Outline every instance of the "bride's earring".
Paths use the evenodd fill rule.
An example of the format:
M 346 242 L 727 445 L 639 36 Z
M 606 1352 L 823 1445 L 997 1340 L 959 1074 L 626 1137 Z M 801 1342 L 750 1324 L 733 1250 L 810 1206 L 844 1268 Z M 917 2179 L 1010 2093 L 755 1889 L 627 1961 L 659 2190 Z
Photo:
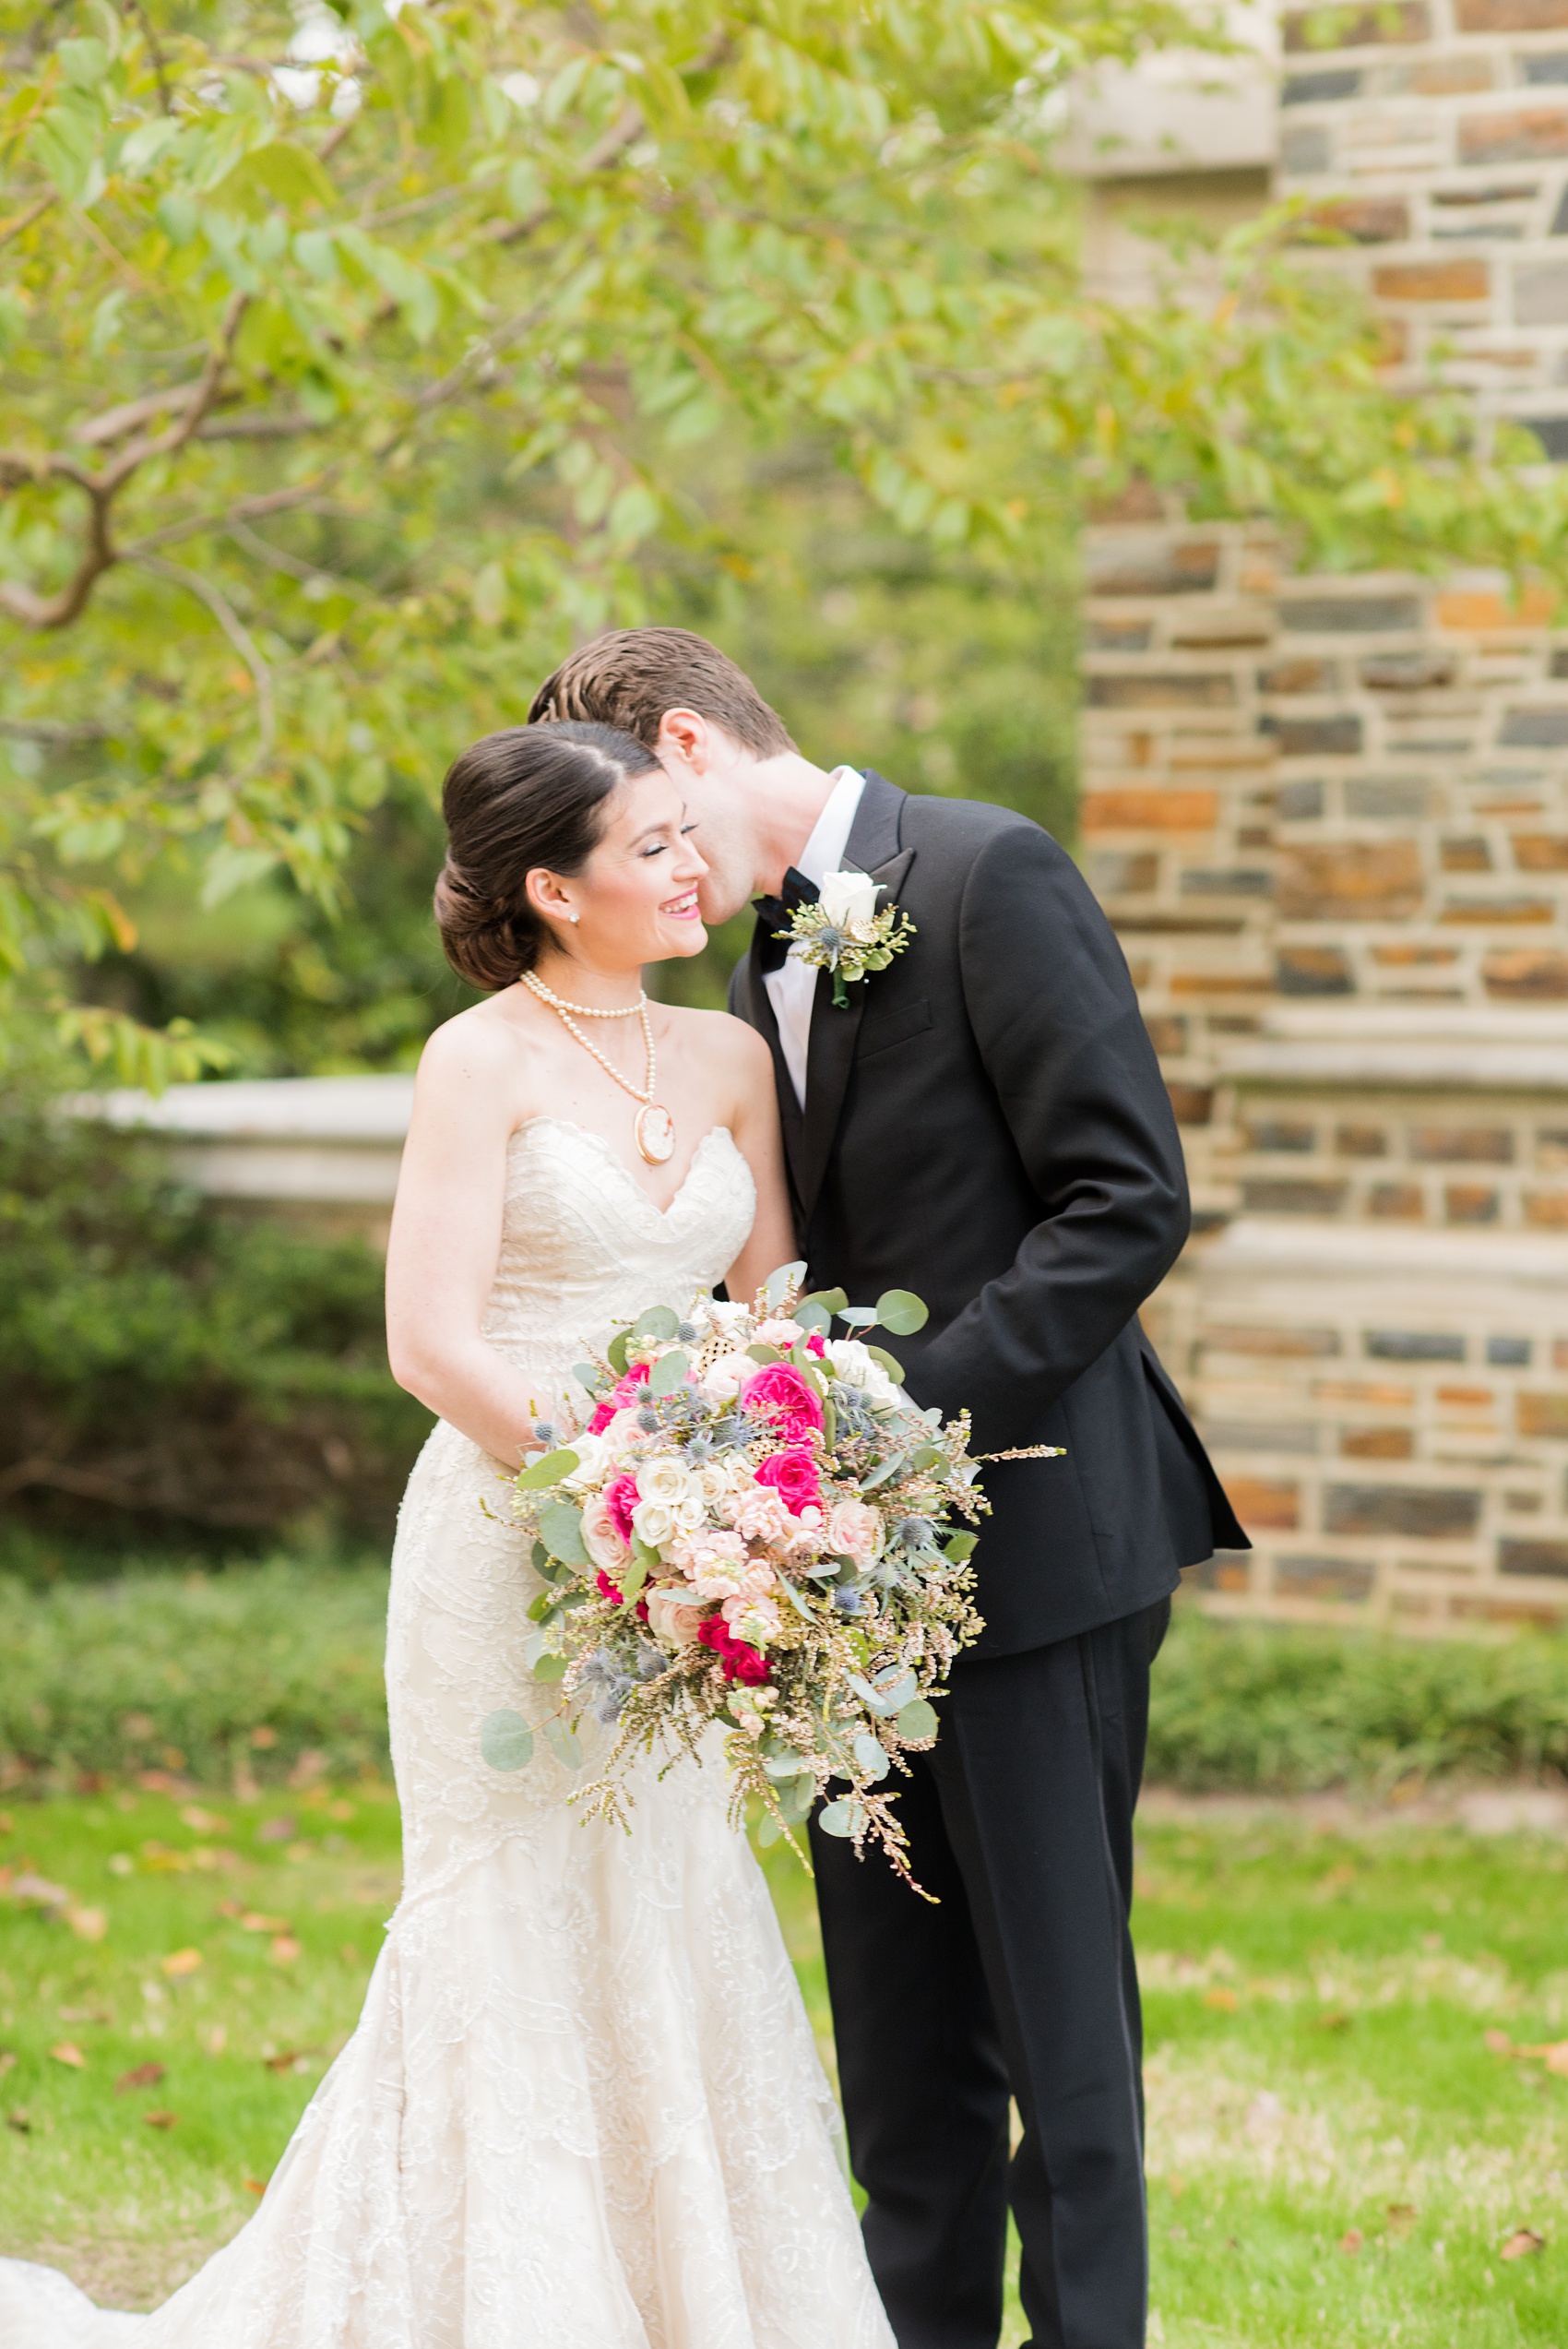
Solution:
M 580 922 L 580 916 L 576 911 L 569 911 L 568 917 L 571 923 L 575 925 Z

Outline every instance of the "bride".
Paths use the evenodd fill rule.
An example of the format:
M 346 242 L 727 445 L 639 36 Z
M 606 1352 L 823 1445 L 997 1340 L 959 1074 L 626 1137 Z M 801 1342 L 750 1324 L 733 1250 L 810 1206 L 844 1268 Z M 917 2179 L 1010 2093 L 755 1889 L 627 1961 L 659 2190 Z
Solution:
M 634 740 L 605 726 L 572 722 L 505 731 L 471 746 L 445 779 L 449 851 L 435 901 L 448 959 L 490 996 L 433 1036 L 420 1068 L 387 1261 L 393 1373 L 441 1416 L 410 1479 L 393 1556 L 386 1671 L 394 1760 L 405 1835 L 405 1884 L 355 2032 L 304 2115 L 250 2224 L 156 2313 L 100 2312 L 53 2270 L 0 2260 L 2 2349 L 893 2349 L 836 2156 L 833 2107 L 759 1868 L 727 1818 L 721 1762 L 642 1765 L 629 1833 L 580 1817 L 572 1777 L 540 1739 L 526 1769 L 504 1775 L 481 1758 L 481 1724 L 498 1709 L 545 1714 L 521 1658 L 537 1582 L 508 1515 L 506 1477 L 576 1394 L 571 1365 L 607 1344 L 614 1322 L 725 1280 L 742 1295 L 793 1253 L 766 1046 L 728 1016 L 645 1004 L 640 967 L 702 948 L 696 887 L 706 872 L 674 783 Z

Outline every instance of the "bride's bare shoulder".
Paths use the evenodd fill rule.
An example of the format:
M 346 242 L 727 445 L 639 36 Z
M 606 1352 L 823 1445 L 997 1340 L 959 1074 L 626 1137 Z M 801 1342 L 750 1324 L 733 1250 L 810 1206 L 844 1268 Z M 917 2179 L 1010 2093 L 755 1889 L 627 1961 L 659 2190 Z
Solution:
M 493 1103 L 525 1088 L 529 1055 L 528 1042 L 516 1022 L 503 1012 L 493 996 L 454 1016 L 432 1032 L 422 1052 L 416 1084 L 416 1103 L 422 1107 L 453 1106 L 479 1093 Z

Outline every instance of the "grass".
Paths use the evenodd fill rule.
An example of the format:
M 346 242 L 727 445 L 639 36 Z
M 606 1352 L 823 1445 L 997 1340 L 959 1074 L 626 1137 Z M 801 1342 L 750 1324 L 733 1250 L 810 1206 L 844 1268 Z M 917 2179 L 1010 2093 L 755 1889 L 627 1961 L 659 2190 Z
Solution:
M 1568 2041 L 1568 1849 L 1538 1837 L 1478 1838 L 1393 1818 L 1328 1833 L 1285 1809 L 1235 1818 L 1192 1807 L 1183 1818 L 1150 1817 L 1141 1835 L 1138 1935 L 1146 1994 L 1150 2195 L 1157 2341 L 1172 2349 L 1263 2349 L 1397 2343 L 1399 2349 L 1559 2349 L 1568 2335 L 1568 2076 L 1511 2050 Z M 149 2306 L 243 2221 L 326 2064 L 350 2029 L 397 1883 L 397 1817 L 389 1789 L 370 1782 L 247 1801 L 130 1791 L 12 1803 L 0 1847 L 12 1897 L 0 1906 L 0 2249 L 61 2263 L 106 2302 Z M 777 1851 L 769 1873 L 814 2023 L 826 2039 L 826 1999 L 808 1883 Z M 29 1874 L 71 1895 L 47 1907 L 15 1897 Z M 1546 2245 L 1507 2260 L 1503 2247 L 1527 2231 Z M 115 2082 L 152 2063 L 163 2075 L 119 2089 Z M 1006 2339 L 1023 2339 L 1015 2305 Z

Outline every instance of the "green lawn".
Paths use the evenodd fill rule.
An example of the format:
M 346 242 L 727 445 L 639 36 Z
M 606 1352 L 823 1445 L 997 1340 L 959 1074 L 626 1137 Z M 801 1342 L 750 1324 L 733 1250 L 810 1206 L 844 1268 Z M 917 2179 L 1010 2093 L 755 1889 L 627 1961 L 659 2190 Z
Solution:
M 1568 1848 L 1527 1836 L 1490 1841 L 1393 1820 L 1354 1835 L 1321 1833 L 1283 1809 L 1263 1817 L 1150 1821 L 1144 1830 L 1138 1927 L 1146 1991 L 1155 2339 L 1175 2349 L 1397 2343 L 1399 2349 L 1560 2349 L 1568 2340 Z M 242 2222 L 321 2071 L 348 2032 L 397 1886 L 398 1819 L 389 1790 L 370 1783 L 242 1801 L 126 1792 L 19 1802 L 0 1821 L 0 2249 L 51 2259 L 108 2302 L 148 2306 Z M 808 1885 L 777 1851 L 767 1860 L 814 2021 L 826 2024 Z M 1556 2059 L 1506 2051 L 1561 2044 Z M 30 1877 L 69 1897 L 28 1895 Z

